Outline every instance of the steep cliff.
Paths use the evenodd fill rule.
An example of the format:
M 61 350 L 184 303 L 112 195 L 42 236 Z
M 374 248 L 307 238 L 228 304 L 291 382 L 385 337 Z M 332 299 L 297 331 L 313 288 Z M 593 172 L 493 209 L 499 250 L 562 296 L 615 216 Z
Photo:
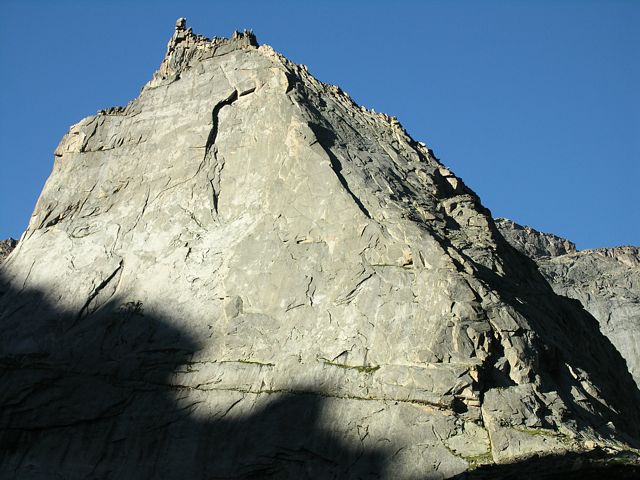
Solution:
M 508 220 L 498 219 L 496 224 L 504 236 L 512 245 L 535 260 L 541 272 L 558 294 L 578 300 L 599 322 L 601 331 L 608 337 L 625 359 L 637 385 L 640 386 L 640 248 L 628 246 L 577 251 L 572 243 L 557 236 L 538 232 L 529 227 L 522 227 Z M 558 248 L 558 245 L 569 245 L 566 249 Z
M 396 119 L 358 106 L 340 88 L 322 83 L 245 32 L 225 39 L 195 36 L 180 19 L 159 70 L 129 105 L 103 110 L 73 126 L 56 149 L 54 167 L 17 249 L 0 268 L 0 357 L 3 365 L 0 395 L 0 471 L 19 478 L 45 478 L 53 471 L 66 478 L 452 478 L 480 466 L 522 462 L 521 473 L 561 472 L 589 459 L 615 457 L 632 463 L 640 426 L 640 395 L 618 352 L 579 305 L 555 294 L 533 264 L 506 244 L 479 198 L 425 147 L 408 136 Z

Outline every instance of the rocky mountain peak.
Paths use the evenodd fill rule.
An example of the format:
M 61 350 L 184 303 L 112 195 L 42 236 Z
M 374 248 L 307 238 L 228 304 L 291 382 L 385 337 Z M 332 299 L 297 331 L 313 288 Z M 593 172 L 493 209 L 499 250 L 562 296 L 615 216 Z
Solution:
M 194 478 L 453 478 L 480 467 L 497 469 L 514 462 L 530 472 L 573 468 L 575 459 L 635 458 L 632 449 L 640 432 L 640 395 L 622 357 L 581 306 L 554 293 L 532 262 L 507 245 L 480 199 L 423 144 L 412 139 L 396 119 L 359 106 L 338 87 L 325 84 L 248 33 L 212 40 L 192 33 L 180 19 L 158 72 L 127 107 L 100 111 L 71 127 L 56 150 L 54 166 L 17 251 L 0 266 L 0 361 L 4 364 L 0 440 L 6 446 L 2 467 L 22 478 L 42 478 L 52 471 L 68 477 Z
M 574 243 L 561 237 L 552 234 L 540 232 L 530 227 L 520 225 L 508 219 L 500 218 L 496 218 L 496 225 L 511 245 L 526 255 L 534 259 L 545 257 L 553 257 L 570 253 L 576 252 L 576 247 Z
M 250 30 L 234 31 L 230 38 L 218 37 L 209 38 L 202 35 L 194 34 L 191 28 L 187 28 L 187 19 L 180 18 L 176 21 L 174 33 L 168 43 L 166 53 L 159 70 L 154 74 L 154 80 L 166 79 L 176 77 L 189 63 L 194 57 L 203 58 L 223 54 L 237 48 L 258 47 L 256 36 Z
M 0 263 L 13 251 L 17 244 L 17 240 L 12 238 L 0 241 Z

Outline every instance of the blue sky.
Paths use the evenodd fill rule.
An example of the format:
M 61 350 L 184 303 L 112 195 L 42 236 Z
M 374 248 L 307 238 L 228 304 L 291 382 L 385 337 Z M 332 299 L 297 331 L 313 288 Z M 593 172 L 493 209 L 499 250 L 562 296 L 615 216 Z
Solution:
M 260 43 L 267 43 L 297 63 L 304 63 L 322 81 L 339 85 L 361 104 L 398 117 L 414 139 L 426 142 L 441 160 L 477 192 L 493 214 L 570 238 L 581 248 L 640 243 L 640 2 L 634 1 L 372 1 L 255 1 L 54 1 L 1 0 L 0 7 L 0 238 L 20 237 L 53 164 L 53 150 L 69 126 L 105 107 L 123 105 L 136 96 L 160 63 L 177 17 L 185 16 L 197 34 L 227 36 L 235 29 L 253 28 Z

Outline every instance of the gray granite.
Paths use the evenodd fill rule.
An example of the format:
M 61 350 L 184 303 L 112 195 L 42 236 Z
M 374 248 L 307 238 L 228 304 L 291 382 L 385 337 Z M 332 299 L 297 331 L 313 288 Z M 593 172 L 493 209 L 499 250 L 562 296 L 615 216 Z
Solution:
M 572 243 L 555 235 L 543 234 L 529 227 L 522 227 L 508 220 L 501 219 L 496 224 L 510 244 L 536 261 L 541 272 L 558 294 L 578 300 L 599 322 L 601 331 L 606 335 L 624 357 L 637 385 L 640 386 L 640 251 L 639 247 L 625 246 L 610 248 L 601 248 L 577 251 Z
M 360 107 L 341 89 L 321 82 L 267 46 L 259 46 L 251 32 L 237 32 L 229 39 L 209 39 L 193 34 L 180 19 L 161 66 L 137 98 L 124 107 L 106 109 L 73 125 L 56 150 L 54 167 L 17 249 L 0 268 L 0 360 L 3 366 L 0 394 L 0 470 L 15 478 L 69 478 L 451 478 L 480 466 L 522 461 L 539 456 L 603 451 L 610 455 L 631 451 L 640 428 L 639 395 L 622 358 L 582 307 L 555 294 L 531 262 L 506 244 L 479 198 L 423 144 L 413 140 L 395 118 Z

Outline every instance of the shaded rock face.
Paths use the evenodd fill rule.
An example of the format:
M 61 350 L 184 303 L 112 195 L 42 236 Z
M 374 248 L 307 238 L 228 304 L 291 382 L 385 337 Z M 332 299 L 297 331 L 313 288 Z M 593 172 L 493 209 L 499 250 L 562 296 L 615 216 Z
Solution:
M 507 241 L 518 250 L 531 258 L 535 260 L 546 257 L 553 257 L 570 253 L 576 252 L 575 244 L 565 239 L 552 234 L 540 232 L 527 226 L 522 226 L 510 220 L 498 217 L 495 221 L 498 228 Z
M 55 164 L 20 244 L 0 270 L 0 360 L 3 364 L 0 421 L 0 471 L 19 478 L 47 478 L 53 470 L 65 478 L 265 478 L 452 478 L 480 465 L 522 461 L 544 455 L 592 451 L 624 452 L 638 443 L 640 396 L 621 356 L 599 330 L 596 320 L 576 303 L 555 294 L 533 264 L 506 243 L 476 195 L 423 145 L 412 140 L 395 119 L 357 106 L 341 89 L 322 83 L 245 32 L 228 39 L 208 39 L 195 35 L 179 20 L 160 69 L 130 105 L 105 110 L 74 125 L 55 151 Z M 535 472 L 535 461 L 522 466 Z M 573 459 L 557 469 L 574 467 Z
M 543 234 L 528 227 L 521 227 L 507 220 L 499 220 L 497 225 L 504 237 L 517 249 L 535 259 L 541 272 L 558 294 L 578 300 L 598 321 L 602 332 L 609 338 L 625 359 L 637 385 L 640 386 L 640 248 L 630 246 L 575 251 L 575 247 L 564 251 L 556 245 L 568 244 L 573 246 L 571 242 L 552 235 Z M 541 255 L 530 252 L 547 252 Z
M 0 241 L 0 263 L 13 251 L 17 244 L 17 240 L 10 238 L 9 239 Z

